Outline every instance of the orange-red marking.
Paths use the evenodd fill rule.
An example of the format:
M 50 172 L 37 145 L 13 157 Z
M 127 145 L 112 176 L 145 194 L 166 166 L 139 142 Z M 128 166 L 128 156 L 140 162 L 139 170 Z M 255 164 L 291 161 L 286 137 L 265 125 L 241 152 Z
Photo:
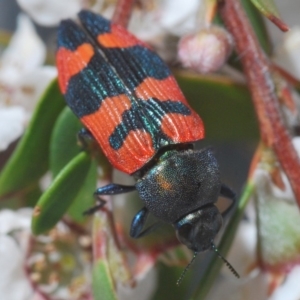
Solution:
M 108 144 L 108 139 L 115 129 L 117 125 L 122 122 L 122 116 L 123 112 L 131 107 L 131 103 L 129 98 L 123 94 L 114 97 L 106 98 L 102 101 L 100 108 L 92 114 L 83 116 L 81 120 L 89 129 L 92 133 L 94 137 L 98 140 L 101 146 Z
M 193 142 L 204 138 L 204 128 L 203 123 L 199 116 L 194 112 L 192 110 L 192 114 L 187 116 L 179 114 L 173 113 L 169 113 L 164 116 L 162 120 L 161 127 L 163 132 L 172 139 L 173 142 L 178 143 Z
M 147 101 L 150 98 L 156 98 L 161 101 L 171 100 L 175 100 L 180 101 L 185 104 L 188 104 L 183 94 L 179 88 L 173 76 L 170 76 L 162 80 L 149 77 L 145 78 L 141 84 L 135 88 L 135 93 L 137 97 Z
M 149 48 L 149 46 L 139 40 L 125 29 L 122 27 L 116 24 L 112 24 L 111 27 L 111 32 L 98 35 L 97 39 L 100 45 L 107 48 L 125 48 L 140 45 L 144 47 Z
M 93 135 L 100 145 L 103 151 L 114 167 L 126 173 L 130 174 L 142 167 L 145 163 L 151 159 L 155 152 L 150 134 L 142 130 L 131 131 L 127 136 L 122 147 L 117 151 L 112 148 L 109 143 L 109 138 L 114 131 L 117 125 L 122 122 L 122 115 L 125 110 L 130 109 L 131 105 L 130 99 L 125 94 L 113 97 L 104 99 L 98 111 L 92 114 L 81 117 L 82 122 Z
M 62 93 L 65 94 L 67 90 L 68 83 L 71 77 L 78 73 L 87 66 L 90 60 L 94 54 L 94 50 L 91 44 L 85 43 L 78 47 L 74 52 L 70 50 L 62 47 L 58 49 L 56 56 L 56 63 L 58 68 L 59 78 L 59 83 Z
M 110 162 L 117 168 L 122 171 L 126 173 L 131 174 L 138 170 L 146 164 L 154 155 L 156 151 L 154 150 L 151 135 L 147 132 L 143 130 L 133 130 L 135 131 L 130 131 L 126 138 L 122 147 L 118 151 L 114 151 L 112 155 L 108 156 L 115 161 Z M 122 156 L 122 160 L 120 159 Z

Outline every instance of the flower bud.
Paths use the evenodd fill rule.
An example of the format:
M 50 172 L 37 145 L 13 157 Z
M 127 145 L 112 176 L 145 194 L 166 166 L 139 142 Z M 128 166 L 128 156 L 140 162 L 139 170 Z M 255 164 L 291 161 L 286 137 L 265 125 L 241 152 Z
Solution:
M 230 54 L 232 50 L 233 46 L 233 39 L 229 33 L 224 29 L 220 27 L 214 26 L 209 28 L 205 28 L 199 31 L 198 33 L 185 36 L 180 41 L 178 47 L 178 58 L 185 68 L 190 68 L 196 72 L 205 73 L 215 72 L 221 68 Z

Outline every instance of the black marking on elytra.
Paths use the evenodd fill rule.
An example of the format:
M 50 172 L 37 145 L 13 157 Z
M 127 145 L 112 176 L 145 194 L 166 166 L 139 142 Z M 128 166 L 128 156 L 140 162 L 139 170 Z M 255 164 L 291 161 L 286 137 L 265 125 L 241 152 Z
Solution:
M 116 71 L 127 87 L 132 90 L 142 83 L 145 78 L 150 77 L 157 79 L 164 79 L 171 75 L 171 73 L 169 69 L 162 59 L 154 52 L 147 48 L 140 45 L 124 48 L 114 47 L 116 48 L 107 48 L 102 46 L 98 43 L 97 38 L 100 34 L 110 32 L 110 22 L 102 17 L 93 13 L 87 11 L 83 11 L 79 15 L 81 21 L 86 30 L 87 30 L 95 42 L 103 52 L 109 62 L 116 70 Z
M 139 45 L 122 49 L 118 48 L 102 49 L 111 65 L 116 69 L 118 74 L 125 84 L 130 90 L 134 90 L 138 86 L 148 77 L 153 78 L 160 80 L 165 79 L 171 75 L 171 73 L 169 69 L 162 59 L 155 53 L 148 49 L 142 46 Z
M 161 127 L 161 121 L 163 117 L 169 113 L 177 113 L 183 115 L 190 115 L 191 113 L 190 109 L 181 102 L 169 100 L 163 101 L 153 98 L 152 98 L 146 101 L 138 99 L 133 102 L 131 108 L 125 111 L 122 115 L 122 121 L 115 129 L 109 139 L 110 145 L 115 151 L 121 148 L 130 131 L 139 130 L 144 130 L 150 134 L 153 142 L 153 146 L 156 150 L 171 143 L 171 139 L 162 132 Z
M 85 43 L 90 43 L 90 41 L 86 34 L 80 28 L 74 21 L 70 20 L 65 20 L 63 21 L 62 21 L 58 29 L 57 41 L 58 49 L 62 47 L 63 47 L 72 51 L 74 51 L 81 45 Z
M 111 28 L 110 26 L 111 22 L 101 16 L 94 13 L 90 11 L 84 10 L 82 10 L 78 15 L 79 18 L 82 23 L 82 24 L 90 33 L 95 39 L 99 34 L 108 33 L 110 32 Z
M 65 98 L 69 106 L 76 116 L 80 118 L 86 115 L 96 112 L 100 107 L 103 100 L 107 97 L 111 97 L 126 93 L 128 92 L 120 80 L 116 75 L 108 62 L 97 52 L 92 58 L 87 66 L 78 73 L 70 78 L 67 91 Z

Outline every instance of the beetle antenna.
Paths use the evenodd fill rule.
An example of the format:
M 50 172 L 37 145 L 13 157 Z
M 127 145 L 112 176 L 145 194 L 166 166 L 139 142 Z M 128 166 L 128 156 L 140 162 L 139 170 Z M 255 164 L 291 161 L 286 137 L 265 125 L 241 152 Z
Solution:
M 188 270 L 193 263 L 198 253 L 198 252 L 195 251 L 193 257 L 189 263 L 185 268 L 181 274 L 178 280 L 177 281 L 176 285 L 177 284 L 178 287 L 181 283 L 181 282 L 185 275 Z
M 229 262 L 222 256 L 217 248 L 212 241 L 211 246 L 212 250 L 217 254 L 220 259 L 222 259 L 227 266 L 234 275 L 238 278 L 240 278 L 239 274 L 237 272 Z

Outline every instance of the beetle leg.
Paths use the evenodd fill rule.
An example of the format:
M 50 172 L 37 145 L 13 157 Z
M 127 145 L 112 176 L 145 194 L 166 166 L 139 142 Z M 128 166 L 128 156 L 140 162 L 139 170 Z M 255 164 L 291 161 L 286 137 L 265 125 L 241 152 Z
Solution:
M 132 221 L 130 231 L 130 236 L 134 238 L 138 238 L 141 233 L 148 216 L 149 212 L 147 208 L 145 207 L 143 207 L 135 216 Z
M 93 136 L 90 131 L 89 131 L 85 128 L 83 128 L 79 130 L 77 134 L 77 139 L 79 143 L 83 149 L 88 149 L 90 144 L 92 143 L 90 142 L 95 140 Z
M 127 193 L 135 190 L 136 189 L 135 186 L 129 186 L 117 184 L 113 184 L 113 183 L 97 189 L 94 194 L 96 196 L 94 197 L 101 195 L 114 195 L 118 194 Z
M 99 210 L 105 205 L 106 201 L 101 198 L 100 195 L 113 195 L 125 193 L 135 190 L 135 186 L 128 186 L 116 184 L 114 184 L 113 183 L 97 189 L 94 193 L 94 197 L 97 201 L 97 204 L 84 212 L 83 214 L 85 215 L 89 215 L 94 213 Z
M 236 202 L 236 196 L 235 194 L 227 185 L 223 184 L 221 186 L 220 195 L 231 200 L 232 202 L 228 208 L 222 213 L 223 218 L 226 218 L 230 211 L 232 211 L 233 208 Z
M 130 236 L 133 238 L 140 238 L 150 233 L 155 229 L 161 225 L 160 222 L 156 222 L 148 227 L 142 231 L 143 228 L 146 222 L 149 212 L 147 208 L 145 207 L 143 207 L 135 216 L 132 221 L 130 231 Z
M 83 212 L 84 215 L 91 215 L 93 214 L 102 208 L 106 203 L 106 201 L 97 196 L 96 195 L 97 202 L 98 203 L 94 206 Z

